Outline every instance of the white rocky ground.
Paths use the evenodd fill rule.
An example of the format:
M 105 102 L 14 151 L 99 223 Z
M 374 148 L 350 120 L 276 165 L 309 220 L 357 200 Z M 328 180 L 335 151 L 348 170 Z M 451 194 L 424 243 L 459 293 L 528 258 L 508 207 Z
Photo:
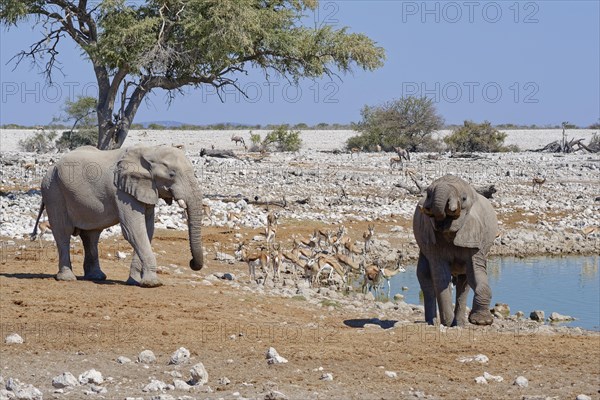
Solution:
M 295 220 L 316 220 L 330 225 L 348 220 L 369 221 L 377 219 L 390 223 L 410 221 L 418 197 L 407 190 L 417 187 L 400 169 L 390 170 L 389 163 L 390 153 L 332 154 L 331 150 L 342 148 L 351 131 L 306 131 L 301 134 L 305 145 L 299 153 L 275 153 L 261 160 L 237 146 L 238 160 L 199 157 L 199 150 L 214 144 L 217 149 L 237 149 L 230 138 L 234 131 L 132 131 L 126 142 L 126 146 L 139 143 L 164 144 L 183 144 L 194 165 L 213 214 L 204 223 L 216 226 L 234 226 L 239 224 L 254 228 L 265 226 L 265 210 L 247 204 L 242 198 L 281 201 L 284 197 L 291 205 L 281 212 L 283 218 Z M 502 154 L 481 154 L 479 159 L 456 159 L 443 155 L 415 154 L 404 167 L 413 171 L 422 187 L 426 187 L 432 180 L 447 173 L 457 174 L 475 185 L 495 185 L 497 192 L 492 200 L 501 220 L 510 227 L 501 226 L 500 246 L 496 246 L 494 252 L 501 254 L 534 254 L 597 253 L 600 249 L 600 232 L 587 232 L 600 224 L 600 156 L 592 154 L 559 155 L 543 153 L 522 152 Z M 0 190 L 10 193 L 1 197 L 0 237 L 21 237 L 31 232 L 40 203 L 39 184 L 48 165 L 59 158 L 60 154 L 35 155 L 16 151 L 18 140 L 34 133 L 30 131 L 4 131 L 2 135 Z M 515 143 L 524 148 L 536 148 L 561 137 L 561 130 L 509 131 L 507 143 Z M 157 228 L 187 229 L 178 206 L 169 206 L 161 202 L 157 214 Z M 544 176 L 547 180 L 540 190 L 533 191 L 531 180 L 533 176 Z M 412 235 L 409 229 L 399 226 L 394 233 L 410 242 Z M 571 132 L 568 137 L 590 137 L 593 131 L 580 130 Z M 222 202 L 218 196 L 241 197 L 238 202 Z M 295 200 L 309 198 L 308 205 L 293 204 Z M 105 234 L 118 233 L 119 227 L 114 227 Z M 236 131 L 238 135 L 248 137 L 248 133 Z

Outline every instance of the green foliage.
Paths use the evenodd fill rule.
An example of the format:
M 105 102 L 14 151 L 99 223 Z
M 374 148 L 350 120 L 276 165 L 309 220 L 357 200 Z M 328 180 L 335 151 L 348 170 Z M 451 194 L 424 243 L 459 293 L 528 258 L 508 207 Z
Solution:
M 148 125 L 148 129 L 151 130 L 165 130 L 166 128 L 166 127 L 160 124 L 154 123 L 152 123 Z
M 56 146 L 59 151 L 71 150 L 81 146 L 88 145 L 96 146 L 98 142 L 98 133 L 96 113 L 97 99 L 89 97 L 80 97 L 75 101 L 67 100 L 63 108 L 65 114 L 56 120 L 60 121 L 73 123 L 69 130 L 63 131 L 61 137 L 56 141 Z
M 471 121 L 465 121 L 463 126 L 454 130 L 452 134 L 444 138 L 444 141 L 452 152 L 496 152 L 513 151 L 518 150 L 515 146 L 507 147 L 503 145 L 507 134 L 499 131 L 490 124 L 487 120 L 480 124 L 475 123 Z
M 300 131 L 297 130 L 293 131 L 287 129 L 287 125 L 281 125 L 274 130 L 267 134 L 260 147 L 267 149 L 274 146 L 276 151 L 283 151 L 294 152 L 299 151 L 302 144 L 302 140 L 300 137 Z M 251 134 L 251 141 L 253 138 Z
M 61 136 L 56 142 L 56 146 L 59 151 L 63 151 L 67 149 L 72 150 L 78 147 L 85 146 L 85 145 L 96 146 L 98 139 L 98 129 L 93 129 L 88 128 L 84 129 L 63 131 Z
M 361 147 L 366 150 L 380 145 L 384 150 L 388 151 L 399 146 L 407 149 L 412 152 L 417 151 L 437 151 L 441 145 L 431 136 L 433 132 L 443 127 L 443 118 L 438 115 L 432 100 L 424 97 L 418 98 L 409 96 L 387 102 L 378 106 L 365 106 L 361 112 L 362 119 L 359 123 L 354 125 L 354 129 L 360 132 L 360 135 L 350 138 L 347 143 L 347 148 Z
M 46 133 L 43 131 L 35 133 L 35 135 L 29 138 L 25 139 L 21 139 L 18 143 L 19 147 L 22 151 L 40 153 L 48 153 L 54 149 L 54 140 L 57 136 L 56 132 L 53 131 Z
M 42 38 L 22 54 L 37 63 L 43 60 L 48 78 L 62 53 L 55 52 L 56 45 L 69 36 L 82 50 L 82 56 L 92 63 L 99 85 L 99 147 L 106 148 L 121 145 L 145 95 L 156 89 L 175 91 L 187 86 L 213 85 L 223 91 L 227 86 L 240 88 L 239 76 L 252 69 L 259 69 L 266 75 L 278 74 L 296 83 L 303 78 L 313 78 L 351 72 L 356 68 L 370 71 L 382 66 L 385 59 L 384 49 L 366 35 L 350 32 L 348 28 L 323 24 L 315 26 L 309 23 L 303 26 L 307 15 L 319 6 L 315 0 L 143 0 L 138 1 L 118 0 L 80 1 L 36 0 L 0 0 L 0 24 L 9 27 L 22 23 L 36 26 Z

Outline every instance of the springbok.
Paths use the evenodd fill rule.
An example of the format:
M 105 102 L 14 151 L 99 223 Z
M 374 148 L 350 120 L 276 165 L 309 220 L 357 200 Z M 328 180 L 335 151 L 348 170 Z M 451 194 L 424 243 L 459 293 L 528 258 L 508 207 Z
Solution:
M 410 154 L 408 150 L 401 147 L 394 147 L 394 149 L 396 153 L 400 159 L 404 158 L 406 161 L 410 161 Z
M 535 188 L 537 184 L 538 187 L 538 191 L 541 190 L 541 186 L 546 182 L 546 177 L 541 177 L 537 176 L 539 177 L 534 177 L 532 180 L 532 191 L 535 192 Z
M 353 256 L 354 255 L 358 255 L 362 254 L 362 250 L 352 242 L 352 238 L 348 237 L 343 240 L 344 247 L 346 251 L 346 254 L 349 255 Z
M 369 250 L 370 244 L 372 243 L 375 225 L 373 224 L 374 225 L 369 224 L 368 227 L 368 231 L 367 231 L 363 233 L 364 245 L 364 253 L 366 254 Z
M 406 272 L 405 268 L 400 265 L 401 260 L 403 256 L 400 255 L 397 260 L 394 268 L 380 268 L 380 272 L 381 278 L 387 282 L 388 291 L 387 289 L 387 297 L 390 298 L 391 286 L 390 281 L 392 277 L 400 273 Z
M 352 159 L 355 154 L 358 155 L 362 150 L 362 148 L 354 147 L 353 148 L 352 147 L 350 151 L 351 153 L 351 157 Z
M 344 283 L 346 282 L 346 275 L 345 270 L 339 263 L 336 259 L 330 256 L 326 255 L 322 255 L 316 259 L 316 263 L 318 268 L 316 279 L 319 283 L 320 274 L 324 271 L 329 270 L 329 274 L 327 280 L 331 283 L 333 274 L 335 272 L 339 275 Z
M 380 272 L 380 268 L 375 264 L 371 264 L 365 267 L 364 267 L 362 288 L 361 288 L 363 293 L 366 294 L 373 288 L 377 296 L 379 289 L 380 281 L 382 277 Z
M 320 242 L 325 241 L 328 247 L 331 243 L 331 239 L 334 233 L 329 230 L 325 229 L 318 229 L 316 230 L 315 230 L 313 235 L 317 240 L 317 244 L 319 248 L 323 249 L 323 247 Z
M 274 281 L 280 281 L 280 274 L 283 264 L 283 258 L 284 258 L 280 243 L 276 243 L 278 244 L 273 244 L 273 249 L 271 253 L 273 271 L 274 273 Z
M 248 253 L 247 245 L 244 241 L 239 246 L 238 250 L 240 253 L 242 260 L 248 264 L 250 277 L 256 282 L 256 266 L 259 265 L 265 274 L 263 284 L 265 283 L 268 275 L 268 268 L 270 257 L 268 252 L 264 246 L 260 248 L 259 252 L 252 253 Z
M 399 165 L 402 170 L 403 166 L 403 163 L 401 157 L 397 156 L 395 157 L 391 157 L 390 160 L 390 169 L 393 170 L 395 165 Z

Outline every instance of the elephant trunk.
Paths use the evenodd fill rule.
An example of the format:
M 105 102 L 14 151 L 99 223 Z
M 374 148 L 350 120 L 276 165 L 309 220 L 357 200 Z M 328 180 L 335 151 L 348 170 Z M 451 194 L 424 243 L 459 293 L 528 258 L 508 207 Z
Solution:
M 450 197 L 450 192 L 446 188 L 438 187 L 435 192 L 434 197 L 432 201 L 432 205 L 431 212 L 434 218 L 438 221 L 442 220 L 446 218 L 446 213 L 448 209 L 448 205 Z
M 190 246 L 192 257 L 190 261 L 190 268 L 195 271 L 197 271 L 203 268 L 203 254 L 201 230 L 202 222 L 202 199 L 197 182 L 192 182 L 190 188 L 196 188 L 190 190 L 190 195 L 184 200 L 187 207 L 187 213 L 189 237 Z

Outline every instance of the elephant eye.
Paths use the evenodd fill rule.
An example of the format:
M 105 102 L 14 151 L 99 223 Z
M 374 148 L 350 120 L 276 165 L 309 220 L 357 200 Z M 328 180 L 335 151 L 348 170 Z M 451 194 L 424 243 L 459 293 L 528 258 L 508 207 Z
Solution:
M 176 175 L 175 171 L 169 171 L 169 176 L 170 178 L 174 178 Z

